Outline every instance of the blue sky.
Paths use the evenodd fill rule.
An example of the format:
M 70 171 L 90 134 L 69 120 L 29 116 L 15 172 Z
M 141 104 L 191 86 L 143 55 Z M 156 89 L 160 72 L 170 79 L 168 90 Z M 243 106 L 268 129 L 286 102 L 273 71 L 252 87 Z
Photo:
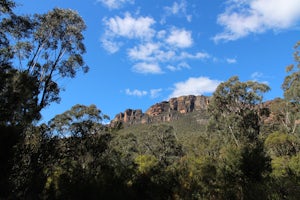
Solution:
M 131 0 L 35 0 L 16 0 L 20 6 L 15 10 L 21 14 L 44 13 L 56 7 L 76 10 L 86 23 L 87 29 L 84 33 L 87 52 L 83 57 L 90 68 L 89 74 L 80 74 L 74 79 L 61 80 L 60 83 L 65 90 L 61 94 L 62 99 L 60 104 L 53 104 L 43 111 L 43 121 L 47 121 L 56 115 L 62 113 L 78 103 L 87 105 L 94 104 L 112 118 L 118 113 L 128 108 L 145 110 L 155 103 L 177 96 L 190 94 L 199 95 L 211 95 L 219 83 L 235 75 L 239 76 L 242 81 L 253 80 L 266 83 L 271 87 L 271 91 L 265 95 L 265 99 L 270 99 L 282 96 L 281 85 L 286 74 L 285 67 L 293 62 L 293 47 L 299 39 L 300 11 L 300 0 L 191 0 L 161 1 L 149 0 L 145 1 Z

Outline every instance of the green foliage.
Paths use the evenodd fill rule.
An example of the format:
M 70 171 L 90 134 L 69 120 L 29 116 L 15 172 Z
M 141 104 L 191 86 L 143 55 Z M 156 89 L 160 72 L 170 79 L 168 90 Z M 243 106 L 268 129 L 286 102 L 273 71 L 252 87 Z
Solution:
M 94 105 L 87 106 L 76 104 L 78 105 L 73 106 L 70 110 L 64 112 L 64 113 L 57 115 L 51 120 L 50 119 L 49 125 L 53 131 L 62 136 L 71 136 L 69 135 L 78 136 L 85 136 L 89 134 L 93 134 L 104 128 L 100 123 L 101 123 L 103 119 L 108 119 L 108 116 L 102 114 L 100 110 Z
M 11 69 L 6 71 L 0 76 L 3 76 L 2 82 L 3 80 L 2 88 L 0 92 L 1 99 L 0 102 L 0 110 L 1 114 L 0 119 L 0 124 L 3 126 L 21 126 L 23 127 L 40 118 L 39 110 L 37 106 L 38 96 L 38 86 L 35 77 L 30 76 L 25 72 L 20 72 L 16 70 Z
M 82 34 L 86 27 L 84 22 L 80 16 L 74 11 L 66 9 L 56 9 L 54 10 L 42 15 L 36 15 L 35 18 L 36 24 L 34 33 L 32 37 L 33 43 L 30 56 L 28 58 L 27 70 L 38 78 L 40 87 L 41 97 L 39 104 L 40 108 L 43 108 L 53 101 L 59 101 L 59 86 L 54 80 L 54 76 L 63 77 L 75 77 L 77 71 L 83 69 L 86 73 L 88 68 L 85 64 L 81 55 L 85 52 L 85 47 L 83 43 L 84 38 Z M 58 53 L 53 54 L 53 50 Z
M 276 156 L 288 156 L 295 155 L 297 151 L 298 153 L 299 151 L 300 143 L 299 138 L 296 137 L 296 136 L 284 133 L 276 132 L 269 135 L 268 136 L 265 141 L 265 147 L 267 148 L 271 155 Z
M 158 162 L 156 158 L 152 155 L 138 155 L 134 160 L 134 161 L 138 168 L 138 172 L 142 174 L 148 174 L 150 170 L 157 166 Z
M 295 46 L 294 61 L 295 59 L 296 65 L 290 65 L 287 67 L 286 68 L 286 72 L 290 74 L 286 76 L 282 85 L 282 88 L 284 92 L 284 97 L 289 101 L 300 103 L 300 64 L 299 66 L 300 60 L 299 51 L 298 51 L 300 44 L 300 42 L 298 42 Z
M 262 103 L 263 98 L 262 94 L 266 92 L 270 89 L 267 85 L 251 81 L 245 82 L 240 82 L 238 77 L 232 77 L 227 81 L 219 85 L 214 93 L 209 106 L 209 112 L 211 113 L 213 124 L 207 128 L 212 132 L 219 131 L 226 132 L 236 144 L 236 145 L 240 145 L 240 141 L 245 142 L 252 142 L 256 140 L 260 131 L 261 121 L 261 116 L 265 113 L 265 110 L 260 108 L 259 104 Z
M 282 88 L 284 92 L 284 97 L 287 102 L 285 107 L 286 111 L 284 116 L 285 116 L 284 124 L 288 132 L 293 134 L 297 132 L 299 133 L 299 127 L 298 129 L 300 116 L 299 117 L 300 103 L 300 58 L 298 48 L 299 50 L 300 42 L 298 42 L 295 46 L 295 48 L 294 59 L 296 63 L 295 65 L 291 65 L 286 68 L 286 72 L 289 74 L 285 77 L 283 84 L 282 83 Z

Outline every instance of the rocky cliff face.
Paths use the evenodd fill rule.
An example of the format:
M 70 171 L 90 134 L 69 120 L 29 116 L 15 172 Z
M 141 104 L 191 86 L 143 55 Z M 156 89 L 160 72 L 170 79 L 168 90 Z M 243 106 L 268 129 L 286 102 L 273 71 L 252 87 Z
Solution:
M 197 111 L 206 110 L 209 102 L 210 97 L 202 96 L 198 96 L 190 95 L 188 96 L 183 96 L 176 98 L 172 98 L 168 101 L 164 101 L 156 104 L 152 106 L 144 113 L 140 109 L 136 110 L 128 109 L 123 112 L 125 113 L 120 113 L 116 115 L 114 119 L 112 120 L 111 125 L 113 126 L 118 123 L 123 123 L 124 126 L 128 126 L 136 124 L 146 124 L 158 122 L 163 122 L 175 120 L 181 115 L 191 112 Z

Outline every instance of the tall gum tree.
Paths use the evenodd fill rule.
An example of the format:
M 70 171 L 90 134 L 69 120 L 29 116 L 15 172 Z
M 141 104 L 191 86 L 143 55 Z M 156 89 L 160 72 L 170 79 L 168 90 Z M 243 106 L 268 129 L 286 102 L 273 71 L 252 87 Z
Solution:
M 294 59 L 296 64 L 293 64 L 286 67 L 286 71 L 288 74 L 285 78 L 282 87 L 284 94 L 285 108 L 284 120 L 282 120 L 282 123 L 286 129 L 287 133 L 295 134 L 300 123 L 300 117 L 299 113 L 300 109 L 300 57 L 299 53 L 300 41 L 295 45 Z
M 87 66 L 86 66 L 82 56 L 86 51 L 85 47 L 83 43 L 84 38 L 82 33 L 86 27 L 84 22 L 77 12 L 67 9 L 61 9 L 55 8 L 54 10 L 42 15 L 36 15 L 35 18 L 36 28 L 33 37 L 32 36 L 33 42 L 31 48 L 31 53 L 28 60 L 27 71 L 32 75 L 36 77 L 39 82 L 40 95 L 39 108 L 41 109 L 53 102 L 59 101 L 59 93 L 60 89 L 55 79 L 67 77 L 74 78 L 77 71 L 82 69 L 85 72 L 89 71 Z
M 214 93 L 209 106 L 209 111 L 212 117 L 208 129 L 209 133 L 222 135 L 225 142 L 223 147 L 220 150 L 219 164 L 218 177 L 219 175 L 218 183 L 221 190 L 221 196 L 230 199 L 247 199 L 251 196 L 259 196 L 264 199 L 266 192 L 264 189 L 264 179 L 270 171 L 270 160 L 266 153 L 262 142 L 259 137 L 262 120 L 262 115 L 268 115 L 269 111 L 262 106 L 263 94 L 271 89 L 267 85 L 253 81 L 241 82 L 237 76 L 233 76 L 227 81 L 220 84 Z
M 38 99 L 34 108 L 35 112 L 39 112 L 44 108 L 54 102 L 59 102 L 60 98 L 59 96 L 60 92 L 59 80 L 62 78 L 74 78 L 78 71 L 88 72 L 88 68 L 82 56 L 86 51 L 83 41 L 84 40 L 83 31 L 87 28 L 84 22 L 77 12 L 69 9 L 62 9 L 56 8 L 44 14 L 36 14 L 33 16 L 19 16 L 13 13 L 14 2 L 6 0 L 1 2 L 0 30 L 1 38 L 0 50 L 1 54 L 1 77 L 5 76 L 15 70 L 23 76 L 27 75 L 29 80 L 35 79 L 36 84 L 34 84 L 37 88 L 33 88 L 35 96 L 33 98 Z M 31 109 L 31 106 L 22 105 L 25 110 Z M 1 90 L 4 91 L 10 91 L 9 86 Z M 8 82 L 14 82 L 9 79 L 4 79 Z M 7 104 L 13 103 L 7 100 Z M 21 104 L 20 102 L 15 101 L 14 103 Z M 19 77 L 10 76 L 14 79 Z M 12 84 L 1 84 L 3 86 Z M 21 112 L 15 110 L 13 112 Z M 34 117 L 32 120 L 38 119 Z
M 263 94 L 271 89 L 267 85 L 256 82 L 250 81 L 244 82 L 240 82 L 238 77 L 234 76 L 227 81 L 220 84 L 214 93 L 209 106 L 209 111 L 211 114 L 214 122 L 216 122 L 214 129 L 229 133 L 237 145 L 243 140 L 255 140 L 260 132 L 261 116 L 268 113 L 261 105 L 263 98 Z

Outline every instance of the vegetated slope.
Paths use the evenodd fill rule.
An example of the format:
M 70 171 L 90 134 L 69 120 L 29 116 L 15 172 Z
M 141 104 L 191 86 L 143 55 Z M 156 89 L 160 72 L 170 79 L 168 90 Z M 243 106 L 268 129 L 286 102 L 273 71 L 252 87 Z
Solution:
M 154 126 L 170 126 L 173 130 L 174 135 L 179 143 L 183 145 L 183 148 L 187 148 L 192 149 L 194 145 L 196 145 L 198 140 L 204 138 L 205 131 L 209 116 L 208 117 L 207 106 L 209 101 L 209 97 L 201 96 L 195 96 L 191 95 L 173 98 L 168 101 L 161 102 L 156 104 L 152 106 L 144 113 L 140 110 L 136 110 L 128 109 L 123 113 L 118 114 L 112 122 L 110 126 L 116 126 L 117 124 L 123 128 L 117 132 L 122 135 L 134 134 L 137 138 L 142 137 L 146 133 L 151 132 L 151 128 Z
M 121 113 L 117 114 L 115 118 L 111 122 L 110 126 L 114 127 L 118 126 L 122 128 L 117 133 L 121 135 L 133 134 L 139 138 L 139 135 L 151 132 L 151 127 L 159 125 L 164 125 L 172 127 L 174 135 L 178 141 L 183 147 L 193 151 L 193 148 L 199 144 L 199 140 L 205 140 L 209 139 L 206 130 L 207 124 L 209 121 L 208 105 L 211 97 L 188 95 L 170 99 L 171 100 L 157 103 L 152 106 L 144 113 L 139 109 L 136 110 L 132 109 L 128 109 Z M 270 113 L 270 116 L 266 118 L 261 128 L 264 133 L 271 132 L 267 130 L 271 127 L 279 125 Z M 277 107 L 277 101 L 275 100 L 265 102 L 263 106 L 270 108 L 271 113 L 272 111 L 274 106 Z

